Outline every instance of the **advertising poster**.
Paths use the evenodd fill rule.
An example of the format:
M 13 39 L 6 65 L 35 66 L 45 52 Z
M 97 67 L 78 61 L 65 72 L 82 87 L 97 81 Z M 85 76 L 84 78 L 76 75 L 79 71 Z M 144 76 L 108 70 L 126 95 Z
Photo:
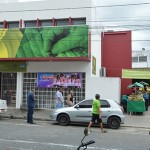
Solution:
M 0 30 L 1 37 L 0 38 L 0 58 L 21 58 L 25 59 L 25 58 L 29 59 L 36 58 L 44 58 L 65 57 L 88 57 L 88 27 L 87 25 L 84 25 L 80 26 L 74 26 L 56 27 L 38 28 L 34 28 L 14 29 L 16 30 L 10 29 Z
M 93 55 L 92 58 L 92 74 L 96 75 L 96 59 Z
M 52 88 L 63 87 L 65 88 L 70 87 L 81 88 L 81 83 L 82 79 L 81 78 L 81 73 L 38 73 L 38 79 L 37 86 L 40 87 Z

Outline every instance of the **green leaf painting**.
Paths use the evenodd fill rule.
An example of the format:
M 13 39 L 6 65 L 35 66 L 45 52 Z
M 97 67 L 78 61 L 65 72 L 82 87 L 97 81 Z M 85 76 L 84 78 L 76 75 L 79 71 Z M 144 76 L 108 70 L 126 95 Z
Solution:
M 47 57 L 88 57 L 88 26 L 84 25 L 85 26 L 71 26 L 57 27 L 37 28 L 30 28 L 20 29 L 23 34 L 23 36 L 19 46 L 16 54 L 16 58 L 24 58 Z

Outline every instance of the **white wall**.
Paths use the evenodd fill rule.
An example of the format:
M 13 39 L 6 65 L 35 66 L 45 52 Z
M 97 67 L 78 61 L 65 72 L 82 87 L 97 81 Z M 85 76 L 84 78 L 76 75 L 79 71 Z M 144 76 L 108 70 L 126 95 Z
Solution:
M 16 21 L 21 19 L 26 20 L 36 20 L 37 18 L 42 19 L 52 19 L 53 17 L 57 19 L 58 18 L 66 18 L 73 17 L 71 18 L 78 17 L 85 17 L 88 19 L 86 20 L 91 20 L 91 10 L 90 8 L 84 9 L 81 8 L 83 7 L 91 7 L 91 0 L 52 0 L 49 0 L 45 1 L 34 2 L 16 3 L 1 3 L 0 8 L 1 11 L 3 11 L 3 13 L 0 13 L 0 21 L 6 20 L 9 21 Z M 81 9 L 59 9 L 58 11 L 58 8 L 79 8 Z M 36 10 L 34 11 L 27 11 L 29 10 Z M 17 11 L 15 12 L 9 12 L 11 11 Z M 47 10 L 44 10 L 45 9 Z
M 120 78 L 115 78 L 97 77 L 91 77 L 90 70 L 91 70 L 91 66 L 90 62 L 29 62 L 27 68 L 27 72 L 81 72 L 86 73 L 86 77 L 85 96 L 87 98 L 94 98 L 96 93 L 98 93 L 100 94 L 102 98 L 107 98 L 112 99 L 120 103 L 120 91 L 121 83 Z
M 120 103 L 120 95 L 121 91 L 120 93 L 121 82 L 120 78 L 111 78 L 101 77 L 98 77 L 94 78 L 87 78 L 86 81 L 86 98 L 95 98 L 95 94 L 100 94 L 101 96 L 101 98 L 106 98 L 114 100 L 119 103 Z
M 28 62 L 27 67 L 27 72 L 83 72 L 83 73 L 85 72 L 87 77 L 91 77 L 90 73 L 91 67 L 90 62 L 76 62 L 70 61 L 72 62 Z
M 150 51 L 148 50 L 141 50 L 139 51 L 132 51 L 132 57 L 138 57 L 138 62 L 132 62 L 132 68 L 145 68 L 150 67 Z M 139 57 L 141 57 L 142 56 L 147 56 L 147 62 L 139 62 Z
M 93 55 L 96 59 L 96 75 L 93 75 L 92 73 L 92 69 L 91 71 L 92 77 L 98 77 L 100 75 L 99 72 L 99 71 L 101 67 L 101 30 L 100 23 L 98 18 L 99 18 L 96 8 L 93 7 L 95 6 L 94 3 L 92 3 L 92 7 L 91 20 L 91 28 L 90 26 L 91 30 L 91 59 L 92 61 L 92 57 Z M 92 62 L 91 65 L 92 67 Z
M 145 68 L 149 67 L 149 63 L 147 62 L 132 62 L 132 68 Z

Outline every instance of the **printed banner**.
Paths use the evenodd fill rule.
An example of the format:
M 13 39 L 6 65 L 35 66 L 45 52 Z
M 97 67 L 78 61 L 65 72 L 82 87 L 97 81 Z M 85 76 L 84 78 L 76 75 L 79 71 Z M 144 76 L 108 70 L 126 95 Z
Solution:
M 150 69 L 122 69 L 122 78 L 137 79 L 150 79 Z
M 82 26 L 68 26 L 40 28 L 36 28 L 12 29 L 1 29 L 0 32 L 1 36 L 0 37 L 0 58 L 25 58 L 31 59 L 34 58 L 42 58 L 63 57 L 88 57 L 88 26 L 84 25 Z
M 72 87 L 81 88 L 81 80 L 82 82 L 81 76 L 82 78 L 81 73 L 38 73 L 38 79 L 37 86 L 40 87 L 45 87 L 50 88 L 57 87 L 55 88 L 60 87 L 65 87 L 63 88 Z

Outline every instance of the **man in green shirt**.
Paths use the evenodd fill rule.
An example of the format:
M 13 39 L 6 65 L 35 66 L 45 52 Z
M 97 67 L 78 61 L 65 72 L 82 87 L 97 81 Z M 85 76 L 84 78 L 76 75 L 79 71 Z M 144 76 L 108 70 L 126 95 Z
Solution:
M 88 126 L 88 131 L 90 131 L 90 127 L 91 127 L 93 123 L 95 123 L 96 120 L 99 125 L 100 123 L 100 126 L 102 133 L 106 133 L 107 131 L 103 129 L 102 120 L 100 115 L 101 111 L 100 107 L 101 105 L 100 100 L 100 96 L 101 95 L 97 94 L 96 93 L 95 98 L 93 101 L 92 106 L 93 111 L 92 109 L 92 118 Z

